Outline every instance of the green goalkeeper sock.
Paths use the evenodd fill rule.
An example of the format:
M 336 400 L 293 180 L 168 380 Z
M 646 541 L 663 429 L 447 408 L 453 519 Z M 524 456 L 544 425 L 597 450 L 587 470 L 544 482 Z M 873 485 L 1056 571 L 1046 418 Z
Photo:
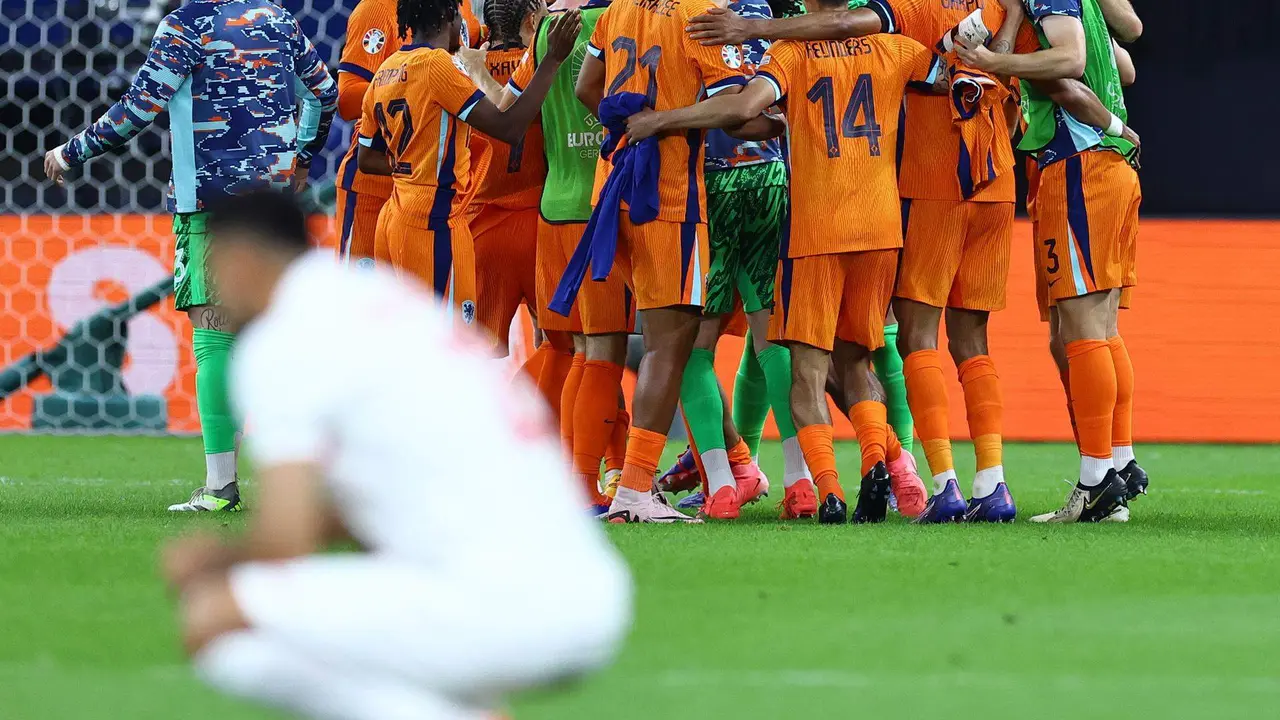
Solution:
M 780 345 L 771 345 L 758 353 L 758 359 L 767 383 L 767 394 L 781 438 L 785 440 L 795 437 L 797 433 L 792 416 L 790 398 L 792 382 L 792 365 L 789 349 Z
M 713 495 L 723 488 L 733 486 L 734 480 L 728 458 L 723 424 L 724 414 L 724 403 L 719 382 L 714 369 L 714 352 L 704 349 L 694 349 L 686 366 L 682 382 L 680 399 L 685 418 L 702 462 L 709 495 Z
M 887 419 L 907 452 L 912 452 L 914 439 L 913 421 L 907 400 L 905 379 L 903 372 L 903 361 L 897 348 L 898 324 L 884 327 L 885 345 L 873 353 L 873 362 L 875 371 L 886 393 Z
M 732 417 L 734 424 L 753 456 L 757 455 L 763 429 L 770 407 L 765 374 L 757 359 L 750 330 L 748 330 L 742 355 L 733 390 Z
M 235 451 L 237 427 L 230 408 L 228 389 L 228 366 L 235 339 L 235 334 L 199 328 L 193 330 L 193 348 L 197 366 L 196 391 L 207 469 L 206 486 L 214 490 L 220 490 L 236 480 L 236 455 Z

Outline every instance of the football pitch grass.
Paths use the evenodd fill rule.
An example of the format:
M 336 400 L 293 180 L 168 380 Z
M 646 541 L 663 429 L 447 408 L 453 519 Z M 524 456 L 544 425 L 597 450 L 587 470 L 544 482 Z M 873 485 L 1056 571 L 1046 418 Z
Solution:
M 762 465 L 775 481 L 774 495 L 735 523 L 694 527 L 610 526 L 607 532 L 631 564 L 638 586 L 636 628 L 616 666 L 574 688 L 516 698 L 515 718 L 567 718 L 1248 718 L 1275 717 L 1280 702 L 1280 447 L 1148 446 L 1138 452 L 1152 479 L 1152 495 L 1135 502 L 1129 525 L 1035 527 L 1024 518 L 1059 506 L 1075 468 L 1072 451 L 1066 445 L 1011 445 L 1005 463 L 1020 513 L 1013 526 L 914 527 L 894 516 L 885 525 L 830 527 L 777 521 L 773 504 L 781 494 L 781 448 L 765 443 Z M 201 479 L 200 445 L 194 439 L 0 437 L 0 719 L 246 720 L 276 716 L 219 696 L 197 683 L 178 649 L 173 605 L 156 573 L 160 541 L 191 527 L 240 527 L 244 516 L 173 516 L 163 508 L 184 498 Z M 473 513 L 478 523 L 519 523 L 520 510 L 483 491 L 487 474 L 518 469 L 475 467 L 456 478 L 458 511 Z M 855 447 L 837 449 L 845 468 L 857 461 Z M 962 476 L 973 454 L 961 445 Z

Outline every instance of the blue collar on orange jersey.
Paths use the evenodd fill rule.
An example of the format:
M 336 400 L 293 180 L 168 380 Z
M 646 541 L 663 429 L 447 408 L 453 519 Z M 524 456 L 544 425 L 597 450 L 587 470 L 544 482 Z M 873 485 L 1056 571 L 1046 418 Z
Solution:
M 598 116 L 607 133 L 600 150 L 601 157 L 611 161 L 614 167 L 604 185 L 583 235 L 569 262 L 549 306 L 552 311 L 567 317 L 590 265 L 594 281 L 605 281 L 612 268 L 616 251 L 622 202 L 627 202 L 630 222 L 634 224 L 643 224 L 656 219 L 659 207 L 658 190 L 659 149 L 657 138 L 650 137 L 635 145 L 618 145 L 625 134 L 627 118 L 647 108 L 645 96 L 637 93 L 623 92 L 606 97 L 600 104 Z

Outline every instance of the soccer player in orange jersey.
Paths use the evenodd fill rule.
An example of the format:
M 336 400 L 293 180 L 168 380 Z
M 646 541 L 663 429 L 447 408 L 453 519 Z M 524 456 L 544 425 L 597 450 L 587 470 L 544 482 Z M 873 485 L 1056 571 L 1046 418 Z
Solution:
M 536 119 L 520 142 L 512 146 L 473 132 L 470 145 L 474 166 L 486 168 L 468 212 L 469 227 L 475 242 L 477 305 L 477 320 L 494 337 L 497 356 L 507 356 L 510 325 L 521 303 L 537 314 L 535 278 L 538 207 L 547 168 L 544 156 L 540 123 Z M 505 84 L 519 65 L 547 9 L 544 0 L 487 0 L 483 11 L 489 31 L 484 72 L 499 84 Z
M 708 261 L 706 198 L 703 176 L 704 132 L 694 130 L 656 140 L 657 167 L 656 220 L 634 225 L 626 211 L 605 221 L 617 224 L 616 266 L 632 289 L 644 332 L 646 352 L 641 364 L 622 477 L 609 516 L 616 521 L 673 522 L 689 520 L 653 492 L 653 477 L 666 441 L 666 431 L 676 408 L 682 377 L 698 330 Z M 606 97 L 613 104 L 640 96 L 649 107 L 664 110 L 692 105 L 705 93 L 737 92 L 746 82 L 736 48 L 706 48 L 687 38 L 684 27 L 690 18 L 714 6 L 713 0 L 632 0 L 612 4 L 597 21 L 577 82 L 577 96 L 588 109 L 595 110 Z M 609 166 L 602 162 L 601 178 Z
M 933 52 L 913 40 L 891 34 L 838 41 L 774 43 L 754 78 L 740 95 L 713 99 L 684 110 L 633 116 L 628 130 L 636 139 L 689 127 L 735 127 L 780 103 L 787 115 L 792 179 L 790 224 L 783 237 L 770 339 L 790 346 L 793 365 L 792 409 L 806 461 L 818 484 L 820 523 L 844 523 L 848 513 L 836 467 L 825 389 L 829 363 L 833 350 L 844 387 L 854 401 L 850 414 L 862 451 L 862 482 L 853 522 L 884 521 L 891 482 L 885 465 L 888 430 L 883 389 L 870 368 L 871 353 L 884 344 L 884 318 L 892 291 L 902 241 L 894 148 L 898 140 L 898 110 L 909 83 L 946 84 L 943 63 Z M 830 11 L 844 12 L 845 0 L 810 0 L 806 6 L 819 21 Z M 832 222 L 833 197 L 860 210 L 848 222 Z
M 398 17 L 399 29 L 413 32 L 414 42 L 401 48 L 382 65 L 365 97 L 361 125 L 359 162 L 362 171 L 393 176 L 393 194 L 380 215 L 376 235 L 377 255 L 386 257 L 398 273 L 415 276 L 460 312 L 464 325 L 475 321 L 475 293 L 474 246 L 464 213 L 475 190 L 468 143 L 471 125 L 493 138 L 512 145 L 519 143 L 535 117 L 556 70 L 571 48 L 579 23 L 578 13 L 572 11 L 559 17 L 551 33 L 554 52 L 535 75 L 528 92 L 505 111 L 499 110 L 468 78 L 450 53 L 457 48 L 461 16 L 456 5 L 446 0 L 399 0 Z
M 399 49 L 404 39 L 396 25 L 396 0 L 361 0 L 349 17 L 338 73 L 339 113 L 344 120 L 354 122 L 360 119 L 364 95 L 375 73 L 384 61 Z M 338 251 L 340 260 L 346 264 L 371 264 L 374 257 L 374 238 L 379 212 L 391 193 L 392 183 L 389 179 L 360 172 L 357 161 L 359 129 L 358 122 L 353 131 L 351 145 L 338 168 L 336 185 L 337 217 L 340 229 Z M 459 3 L 465 20 L 463 28 L 472 28 L 462 35 L 461 42 L 464 47 L 480 41 L 480 27 L 469 7 L 470 0 Z

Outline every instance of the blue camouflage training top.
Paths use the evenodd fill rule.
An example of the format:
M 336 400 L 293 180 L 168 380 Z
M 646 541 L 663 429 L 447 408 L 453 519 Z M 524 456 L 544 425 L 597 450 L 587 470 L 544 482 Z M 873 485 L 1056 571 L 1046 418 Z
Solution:
M 710 172 L 720 171 L 773 162 L 781 163 L 783 159 L 777 139 L 762 142 L 744 141 L 733 138 L 721 130 L 710 130 L 706 136 L 705 171 Z M 740 46 L 724 46 L 722 53 L 724 61 L 732 67 L 743 67 L 749 74 L 753 74 L 769 47 L 769 41 L 751 38 Z M 765 0 L 738 0 L 729 4 L 728 8 L 744 18 L 772 18 L 771 8 Z
M 291 14 L 268 0 L 195 0 L 166 16 L 157 30 L 146 60 L 125 95 L 96 122 L 62 146 L 60 156 L 67 166 L 76 166 L 121 145 L 145 129 L 166 107 L 169 113 L 172 157 L 169 210 L 190 213 L 204 208 L 209 201 L 263 185 L 286 187 L 292 177 L 295 158 L 304 166 L 323 147 L 337 103 L 337 87 L 322 60 Z

